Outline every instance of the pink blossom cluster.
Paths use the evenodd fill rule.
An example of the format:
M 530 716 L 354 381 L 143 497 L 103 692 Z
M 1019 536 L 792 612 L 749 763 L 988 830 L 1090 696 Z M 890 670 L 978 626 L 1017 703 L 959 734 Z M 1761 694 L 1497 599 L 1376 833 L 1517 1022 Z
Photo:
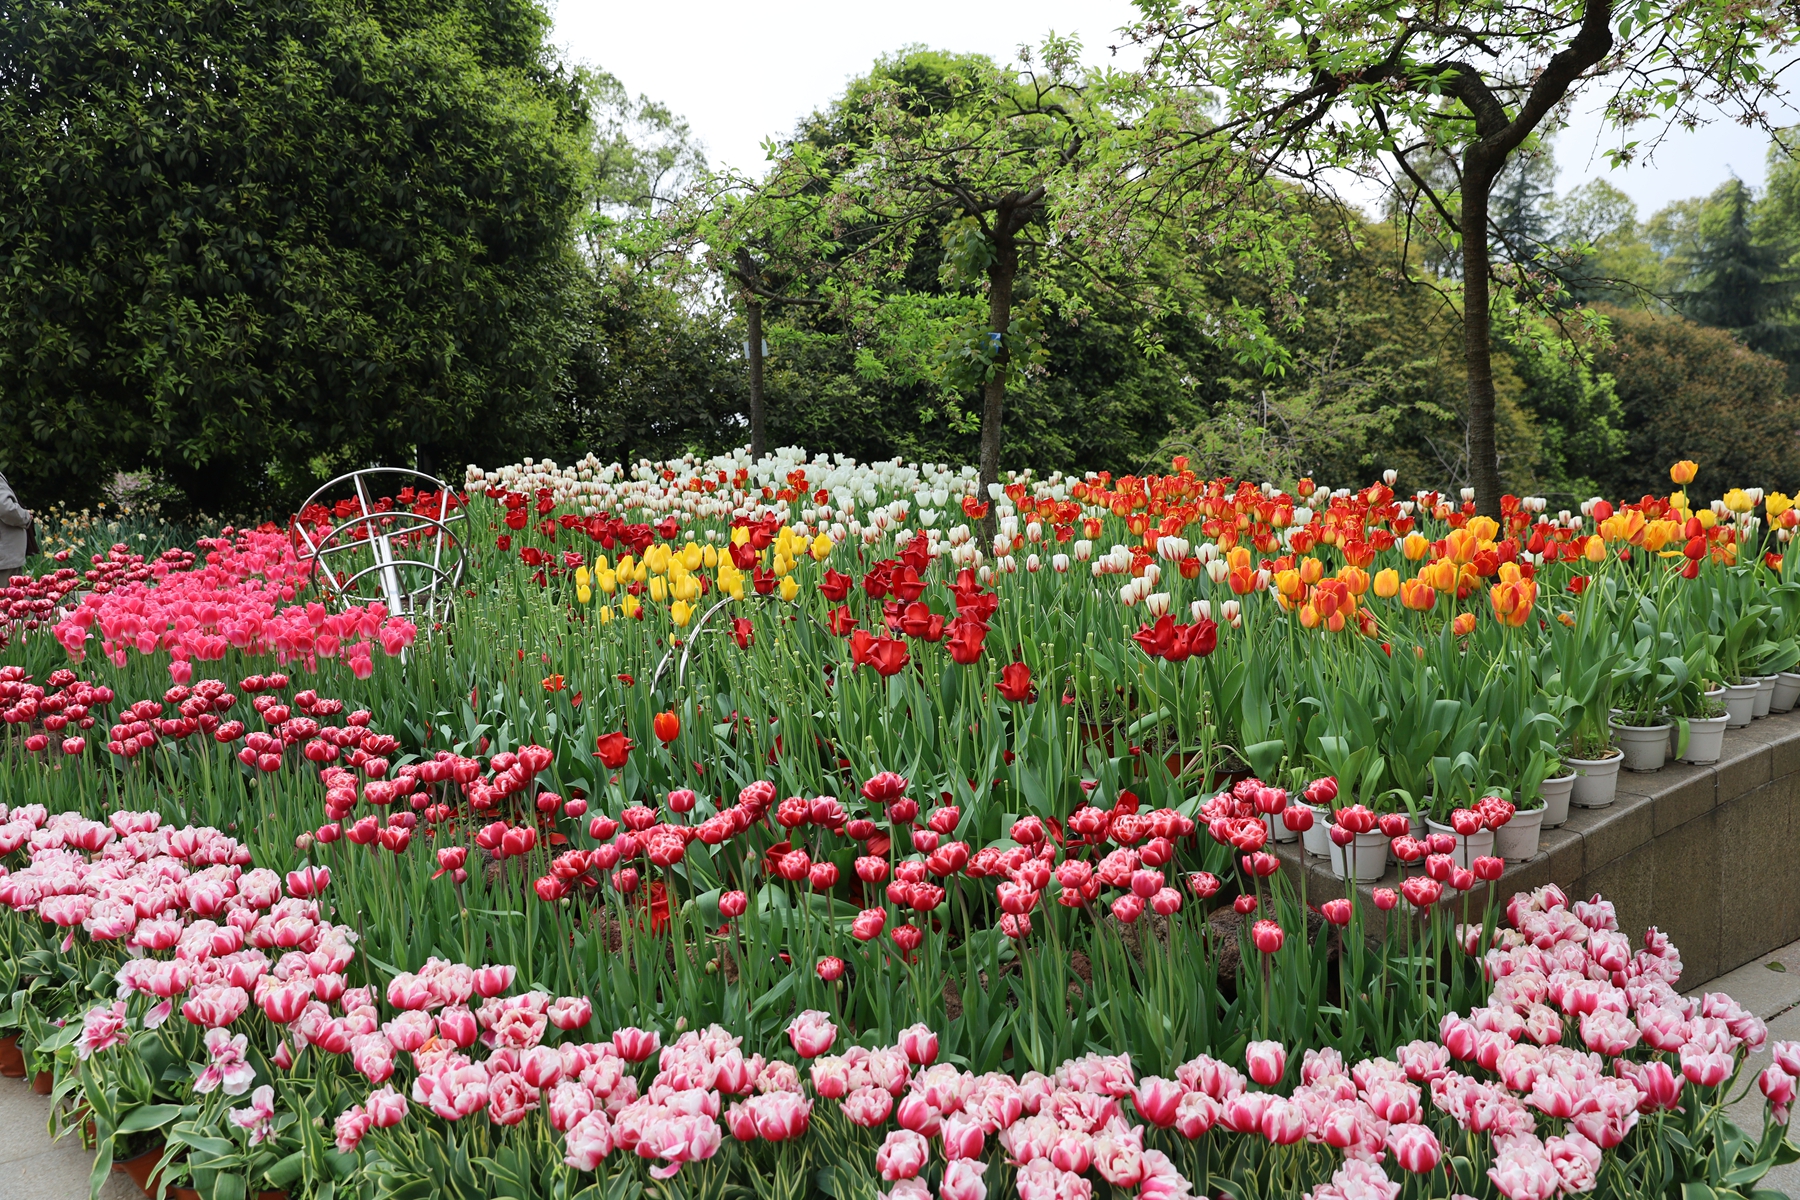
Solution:
M 274 654 L 280 663 L 297 663 L 312 671 L 320 658 L 341 658 L 360 679 L 371 673 L 373 648 L 396 656 L 416 638 L 416 626 L 377 603 L 331 612 L 321 603 L 294 604 L 307 582 L 311 566 L 297 555 L 287 536 L 269 531 L 232 531 L 228 528 L 218 539 L 201 539 L 205 565 L 159 561 L 148 578 L 135 578 L 104 591 L 95 588 L 55 628 L 55 635 L 71 658 L 80 661 L 97 626 L 102 653 L 121 668 L 132 650 L 147 656 L 164 650 L 171 655 L 171 675 L 176 684 L 190 681 L 193 662 L 222 659 L 230 648 L 253 655 Z
M 0 647 L 10 640 L 11 626 L 16 625 L 28 633 L 54 621 L 65 597 L 82 586 L 81 576 L 73 567 L 60 566 L 50 572 L 36 577 L 21 574 L 10 576 L 5 587 L 0 587 Z M 59 561 L 66 561 L 67 551 L 59 553 Z
M 55 743 L 65 755 L 79 755 L 87 743 L 82 733 L 96 725 L 96 713 L 114 701 L 112 688 L 83 681 L 67 668 L 52 672 L 40 686 L 20 666 L 9 665 L 0 668 L 0 716 L 10 724 L 30 729 L 23 741 L 27 752 L 41 753 Z

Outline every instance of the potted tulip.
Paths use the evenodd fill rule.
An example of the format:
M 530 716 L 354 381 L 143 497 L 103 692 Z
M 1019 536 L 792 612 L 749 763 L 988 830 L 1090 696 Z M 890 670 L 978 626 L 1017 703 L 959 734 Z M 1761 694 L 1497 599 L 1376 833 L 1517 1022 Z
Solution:
M 1607 607 L 1601 597 L 1612 590 L 1611 581 L 1603 579 L 1585 589 L 1574 612 L 1562 614 L 1574 622 L 1573 633 L 1552 643 L 1555 669 L 1545 688 L 1558 699 L 1564 737 L 1560 748 L 1563 771 L 1557 774 L 1569 776 L 1569 801 L 1580 807 L 1605 807 L 1613 802 L 1623 754 L 1613 745 L 1609 723 L 1614 671 L 1622 651 Z M 1551 808 L 1547 795 L 1547 819 L 1559 816 Z

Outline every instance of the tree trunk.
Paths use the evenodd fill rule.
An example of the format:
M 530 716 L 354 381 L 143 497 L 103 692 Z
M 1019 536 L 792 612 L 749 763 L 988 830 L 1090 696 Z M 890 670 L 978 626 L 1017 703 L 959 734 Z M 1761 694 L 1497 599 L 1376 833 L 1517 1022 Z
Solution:
M 751 299 L 746 302 L 747 352 L 749 367 L 750 447 L 752 460 L 760 460 L 766 453 L 764 422 L 764 373 L 762 315 L 760 302 Z
M 984 385 L 980 454 L 980 502 L 993 504 L 990 489 L 998 480 L 1010 346 L 1006 339 L 1010 325 L 1014 283 L 1018 266 L 1017 248 L 1010 233 L 1003 232 L 997 238 L 997 256 L 989 268 L 989 333 L 1000 341 L 994 360 L 994 374 Z M 984 553 L 989 552 L 996 526 L 996 514 L 991 507 L 982 522 Z
M 1476 159 L 1474 146 L 1465 157 L 1461 196 L 1461 230 L 1464 289 L 1463 315 L 1468 406 L 1467 440 L 1470 481 L 1474 488 L 1477 511 L 1499 521 L 1501 491 L 1495 423 L 1496 396 L 1491 363 L 1491 308 L 1487 230 L 1490 190 L 1494 173 Z

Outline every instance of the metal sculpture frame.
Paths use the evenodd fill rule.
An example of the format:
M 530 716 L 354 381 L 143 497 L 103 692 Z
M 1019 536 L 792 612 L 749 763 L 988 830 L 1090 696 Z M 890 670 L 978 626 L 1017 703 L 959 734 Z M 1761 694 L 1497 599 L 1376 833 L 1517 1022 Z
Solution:
M 331 531 L 315 541 L 312 530 L 302 523 L 293 527 L 305 547 L 301 557 L 311 565 L 314 580 L 326 597 L 338 600 L 381 600 L 392 614 L 435 622 L 448 620 L 466 561 L 465 545 L 451 525 L 468 520 L 462 505 L 450 506 L 453 489 L 440 478 L 408 468 L 372 467 L 346 473 L 319 487 L 301 508 L 302 512 L 314 505 L 330 506 L 325 497 L 341 491 L 346 482 L 353 486 L 359 512 L 335 521 Z M 371 503 L 369 481 L 375 477 L 399 475 L 420 480 L 439 496 L 437 517 L 402 509 L 378 510 Z M 366 550 L 374 560 L 342 578 L 331 566 L 331 559 L 351 556 Z M 429 559 L 396 552 L 395 540 L 422 533 L 416 544 L 432 546 Z

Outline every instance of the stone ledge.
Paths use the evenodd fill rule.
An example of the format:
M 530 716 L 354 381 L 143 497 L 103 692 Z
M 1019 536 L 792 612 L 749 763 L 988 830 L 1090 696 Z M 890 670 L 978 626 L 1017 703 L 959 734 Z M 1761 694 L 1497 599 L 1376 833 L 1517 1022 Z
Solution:
M 1544 831 L 1536 857 L 1510 866 L 1494 887 L 1501 896 L 1554 882 L 1574 897 L 1601 892 L 1616 904 L 1622 929 L 1635 938 L 1652 924 L 1669 933 L 1684 955 L 1683 987 L 1697 986 L 1800 938 L 1800 713 L 1800 709 L 1727 732 L 1721 761 L 1708 767 L 1674 763 L 1655 773 L 1621 773 L 1616 802 L 1604 809 L 1573 809 L 1564 827 Z M 1291 879 L 1304 884 L 1310 903 L 1346 894 L 1344 882 L 1331 875 L 1327 861 L 1304 856 L 1295 842 L 1276 846 Z M 1365 897 L 1377 886 L 1398 887 L 1398 871 L 1391 865 L 1381 880 L 1361 884 Z M 1472 913 L 1485 904 L 1487 884 L 1468 894 Z

